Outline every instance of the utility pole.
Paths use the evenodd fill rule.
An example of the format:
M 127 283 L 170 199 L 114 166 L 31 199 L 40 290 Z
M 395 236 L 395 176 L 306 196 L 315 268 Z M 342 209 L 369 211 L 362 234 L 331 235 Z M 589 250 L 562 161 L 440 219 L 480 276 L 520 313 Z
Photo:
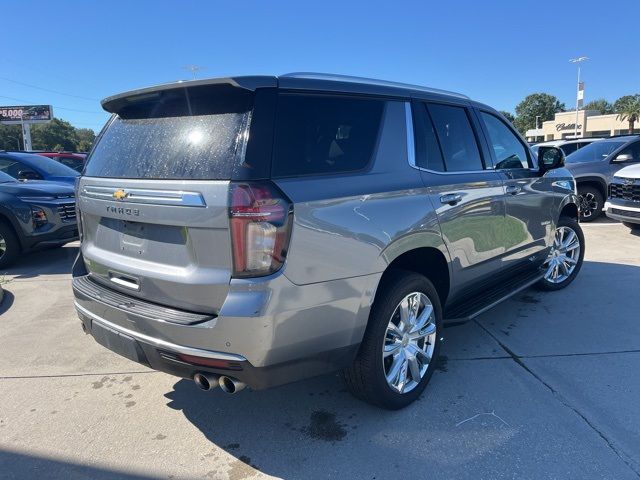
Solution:
M 23 139 L 23 146 L 25 151 L 31 151 L 32 149 L 32 144 L 30 130 L 30 125 L 31 124 L 27 123 L 25 125 L 23 115 L 21 113 L 20 120 L 21 118 L 21 123 Z
M 580 88 L 580 74 L 581 72 L 580 63 L 589 59 L 589 57 L 583 56 L 575 58 L 568 60 L 572 63 L 577 64 L 577 82 L 576 105 L 576 112 L 574 128 L 574 138 L 577 138 L 578 124 L 578 114 L 581 103 L 583 99 L 583 89 Z

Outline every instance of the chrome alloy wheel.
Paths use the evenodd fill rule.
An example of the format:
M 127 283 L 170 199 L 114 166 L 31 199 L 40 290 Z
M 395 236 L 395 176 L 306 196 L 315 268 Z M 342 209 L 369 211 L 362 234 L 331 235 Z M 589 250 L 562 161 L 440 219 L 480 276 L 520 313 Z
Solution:
M 0 258 L 3 257 L 7 249 L 6 241 L 4 237 L 0 234 Z
M 400 393 L 406 393 L 414 389 L 425 375 L 431 361 L 436 341 L 436 319 L 433 305 L 427 296 L 421 292 L 412 292 L 403 298 L 394 311 L 387 326 L 383 348 L 383 368 L 387 383 L 391 388 Z
M 546 273 L 544 278 L 551 283 L 558 284 L 566 280 L 574 271 L 579 260 L 581 247 L 579 238 L 575 231 L 571 228 L 566 226 L 561 226 L 556 229 L 554 243 L 545 263 Z
M 579 196 L 580 212 L 583 218 L 589 218 L 597 211 L 599 207 L 597 199 L 593 193 L 588 192 Z

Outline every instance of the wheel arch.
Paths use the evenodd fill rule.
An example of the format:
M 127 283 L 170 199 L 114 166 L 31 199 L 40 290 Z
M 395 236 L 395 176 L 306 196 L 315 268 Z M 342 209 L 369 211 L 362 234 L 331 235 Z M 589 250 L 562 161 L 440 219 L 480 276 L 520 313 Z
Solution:
M 581 186 L 591 186 L 597 189 L 602 195 L 605 200 L 607 197 L 607 183 L 603 178 L 595 176 L 590 176 L 586 177 L 582 177 L 576 178 L 576 184 L 578 188 Z
M 579 215 L 578 200 L 577 196 L 572 194 L 564 198 L 561 204 L 559 209 L 560 213 L 558 218 L 564 217 L 568 217 L 572 218 L 577 221 L 579 220 Z
M 4 223 L 8 225 L 13 231 L 17 238 L 20 245 L 22 251 L 25 247 L 25 242 L 23 237 L 22 232 L 13 214 L 3 206 L 0 206 L 0 223 Z
M 393 249 L 385 252 L 385 258 L 387 265 L 378 283 L 377 294 L 381 286 L 389 277 L 390 272 L 398 270 L 406 270 L 424 275 L 432 282 L 438 293 L 441 304 L 444 306 L 449 295 L 451 287 L 451 278 L 450 265 L 448 260 L 446 248 L 443 243 L 441 238 L 438 236 L 439 243 L 429 243 L 425 246 L 413 246 L 413 248 L 408 248 L 402 249 L 397 246 Z

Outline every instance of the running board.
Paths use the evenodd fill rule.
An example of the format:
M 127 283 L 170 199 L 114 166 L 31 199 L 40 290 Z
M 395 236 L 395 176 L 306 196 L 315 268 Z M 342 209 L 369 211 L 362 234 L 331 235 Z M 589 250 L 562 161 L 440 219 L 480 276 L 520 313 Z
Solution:
M 505 283 L 501 283 L 466 299 L 463 302 L 455 304 L 445 309 L 444 324 L 459 323 L 463 323 L 472 319 L 483 313 L 518 293 L 534 285 L 544 277 L 544 271 L 536 268 L 535 270 L 521 274 Z

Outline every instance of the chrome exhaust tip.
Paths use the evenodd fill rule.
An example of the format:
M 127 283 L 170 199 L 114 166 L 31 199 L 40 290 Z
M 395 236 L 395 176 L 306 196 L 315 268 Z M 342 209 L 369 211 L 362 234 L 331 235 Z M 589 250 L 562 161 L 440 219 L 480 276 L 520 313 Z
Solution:
M 234 394 L 242 390 L 246 387 L 245 383 L 231 377 L 224 376 L 220 376 L 218 380 L 221 388 L 224 392 L 230 394 Z
M 218 385 L 218 376 L 216 375 L 204 373 L 197 373 L 192 377 L 195 383 L 201 390 L 208 391 L 215 389 Z

